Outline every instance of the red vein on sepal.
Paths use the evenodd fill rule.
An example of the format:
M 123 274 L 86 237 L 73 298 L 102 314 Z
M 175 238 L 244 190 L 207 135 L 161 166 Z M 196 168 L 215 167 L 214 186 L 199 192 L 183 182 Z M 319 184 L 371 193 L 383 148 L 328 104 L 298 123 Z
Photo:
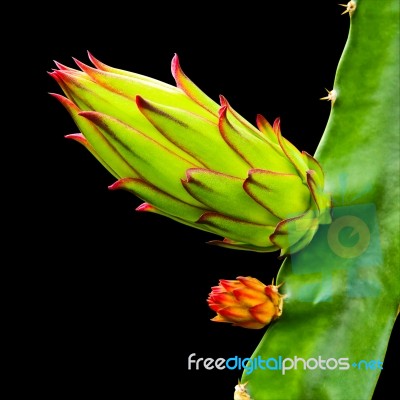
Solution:
M 165 112 L 155 107 L 149 102 L 139 95 L 137 95 L 136 98 L 136 103 L 140 111 L 144 110 L 148 110 L 156 114 L 158 114 L 184 127 L 184 128 L 188 128 L 188 125 L 182 121 L 179 120 L 173 117 L 172 115 Z M 151 122 L 152 122 L 145 114 L 144 116 Z
M 53 68 L 52 73 L 64 80 L 69 78 L 71 81 L 75 82 L 77 78 L 83 79 L 87 75 L 83 72 L 72 68 L 68 68 L 66 69 L 54 69 Z
M 68 82 L 72 83 L 78 87 L 83 88 L 82 81 L 86 81 L 90 80 L 89 76 L 81 71 L 71 69 L 69 70 L 55 70 L 54 73 L 61 79 L 66 83 Z
M 68 91 L 69 92 L 70 92 L 67 85 L 66 84 L 62 78 L 59 73 L 61 71 L 57 70 L 53 70 L 55 71 L 49 72 L 47 73 L 54 79 L 64 92 L 66 95 Z M 52 95 L 56 95 L 55 93 L 53 94 L 49 93 Z
M 265 139 L 265 138 L 260 131 L 255 128 L 251 123 L 244 118 L 237 112 L 234 110 L 226 98 L 222 95 L 219 96 L 221 106 L 223 106 L 227 108 L 227 109 L 232 115 L 236 120 L 238 122 L 246 128 L 250 130 L 257 138 Z
M 165 151 L 177 158 L 189 164 L 194 165 L 194 164 L 176 153 L 162 144 L 158 142 L 151 137 L 141 132 L 121 121 L 117 119 L 96 111 L 82 111 L 77 114 L 84 117 L 94 123 L 94 124 L 108 132 L 111 136 L 123 146 L 129 150 L 133 149 L 128 148 L 124 142 L 110 129 L 105 119 L 113 120 L 122 126 L 130 130 L 135 132 L 140 135 L 147 140 L 153 143 L 161 148 Z
M 237 222 L 244 222 L 226 215 L 223 215 L 220 213 L 212 211 L 208 211 L 204 213 L 200 216 L 200 218 L 195 222 L 200 224 L 204 223 L 208 224 L 212 226 L 218 226 L 211 221 L 208 219 L 214 216 L 217 217 L 222 217 L 223 219 L 232 221 Z M 249 223 L 248 221 L 248 224 L 252 224 L 253 223 Z M 259 225 L 257 224 L 253 224 L 254 225 Z
M 303 240 L 304 235 L 309 235 L 311 230 L 314 230 L 314 234 L 318 226 L 318 221 L 312 209 L 310 209 L 300 215 L 295 217 L 285 219 L 278 223 L 273 233 L 269 237 L 270 241 L 281 248 L 281 257 L 291 254 L 301 249 L 304 246 L 297 246 L 298 243 Z M 280 236 L 285 236 L 289 238 L 291 237 L 292 242 L 286 247 L 278 244 L 276 239 Z M 299 226 L 291 228 L 288 226 L 293 222 L 303 220 L 303 226 Z M 297 235 L 297 239 L 294 241 L 296 237 L 295 234 Z
M 183 71 L 180 65 L 179 58 L 176 52 L 172 58 L 171 65 L 171 72 L 178 88 L 182 90 L 185 94 L 202 107 L 213 115 L 215 115 L 218 105 L 210 98 L 198 87 L 193 83 Z
M 84 117 L 97 125 L 102 128 L 106 128 L 108 127 L 106 123 L 104 122 L 104 118 L 102 117 L 107 117 L 107 115 L 96 111 L 82 111 L 77 114 L 83 117 Z M 129 126 L 127 125 L 123 123 L 124 125 Z
M 54 78 L 65 94 L 72 100 L 74 100 L 74 104 L 78 104 L 80 102 L 86 103 L 78 94 L 77 96 L 76 90 L 71 89 L 71 86 L 74 86 L 88 92 L 88 89 L 82 84 L 82 80 L 87 82 L 87 79 L 82 76 L 76 76 L 79 74 L 85 74 L 81 71 L 69 70 L 56 70 L 48 74 L 53 78 Z M 76 73 L 72 72 L 75 71 Z
M 227 238 L 222 239 L 224 240 L 213 240 L 206 242 L 206 244 L 231 249 L 247 251 L 250 251 L 262 253 L 273 252 L 279 250 L 279 247 L 275 246 L 269 246 L 261 247 L 244 243 L 234 242 Z
M 96 69 L 84 63 L 73 57 L 73 60 L 76 64 L 81 70 L 89 75 L 91 71 L 96 71 Z
M 100 155 L 89 141 L 78 140 L 81 143 L 85 146 L 112 175 L 119 177 L 126 175 L 138 175 L 134 168 L 126 162 L 117 150 L 104 136 L 99 129 L 93 126 L 94 131 L 91 134 L 92 139 L 88 136 L 90 141 L 98 140 L 110 150 L 115 157 L 114 161 L 122 162 L 124 169 L 118 168 L 119 173 L 117 174 L 111 166 L 106 159 L 102 159 L 104 155 L 101 151 Z M 79 122 L 77 122 L 81 113 L 86 113 L 80 110 L 76 104 L 68 98 L 56 93 L 48 93 L 53 97 L 57 99 L 65 108 L 73 118 L 81 129 L 85 130 L 85 128 L 81 128 Z M 75 136 L 69 138 L 77 140 Z
M 276 136 L 276 132 L 275 131 L 271 125 L 265 117 L 261 114 L 257 114 L 256 117 L 256 123 L 258 128 L 259 128 L 261 132 L 263 127 L 264 128 L 266 126 L 269 128 L 274 131 L 274 132 Z
M 273 143 L 278 145 L 278 139 L 277 135 L 275 131 L 269 122 L 263 115 L 259 114 L 257 114 L 256 119 L 256 124 L 258 128 L 265 138 Z
M 233 176 L 213 170 L 212 170 L 205 168 L 190 168 L 185 171 L 186 176 L 186 180 L 181 180 L 186 183 L 195 182 L 200 185 L 203 186 L 202 182 L 201 182 L 194 177 L 193 176 L 194 173 L 199 172 L 203 172 L 212 175 L 222 176 L 227 178 L 240 179 Z
M 303 217 L 306 213 L 302 214 L 302 215 L 286 219 L 281 221 L 277 224 L 275 229 L 273 233 L 269 236 L 270 241 L 274 244 L 278 246 L 279 246 L 276 242 L 276 237 L 279 236 L 288 236 L 288 233 L 281 230 L 282 227 L 286 225 L 290 222 L 297 220 Z
M 227 117 L 227 113 L 228 107 L 227 105 L 222 105 L 219 111 L 219 118 L 218 125 L 220 133 L 224 140 L 250 167 L 253 167 L 242 151 L 240 151 L 239 147 L 234 145 L 228 138 L 228 130 L 230 130 L 236 135 L 242 138 L 242 137 L 230 123 Z
M 320 206 L 317 199 L 316 187 L 317 187 L 316 183 L 312 175 L 317 173 L 313 170 L 308 170 L 307 172 L 306 170 L 307 181 L 307 185 L 309 188 L 312 195 L 313 200 L 319 211 L 321 211 L 320 208 Z
M 221 106 L 218 111 L 219 118 L 221 118 L 222 115 L 226 115 L 227 107 L 227 105 L 223 104 L 221 104 Z
M 307 152 L 306 151 L 302 151 L 302 153 L 304 156 L 310 169 L 314 170 L 316 173 L 323 186 L 324 183 L 325 174 L 321 165 L 317 159 L 312 156 Z M 317 167 L 318 171 L 314 168 L 312 167 Z M 312 163 L 312 165 L 309 164 Z
M 59 94 L 60 93 L 48 92 L 49 95 L 55 98 L 61 102 L 64 102 L 62 101 L 67 100 L 73 104 L 73 102 L 68 99 L 64 96 Z M 51 76 L 51 73 L 50 74 Z
M 282 150 L 286 156 L 298 172 L 300 176 L 304 177 L 304 171 L 299 165 L 297 161 L 293 156 L 289 150 L 296 152 L 301 156 L 301 154 L 299 150 L 290 142 L 283 137 L 281 133 L 280 124 L 280 118 L 276 118 L 273 125 L 273 129 L 275 132 L 277 136 L 279 144 Z M 303 162 L 305 164 L 304 159 Z
M 199 156 L 193 153 L 193 149 L 188 148 L 174 138 L 169 131 L 162 128 L 159 123 L 155 121 L 151 114 L 152 113 L 167 119 L 179 125 L 185 129 L 189 129 L 188 124 L 174 117 L 170 114 L 156 107 L 150 102 L 145 99 L 142 96 L 138 95 L 136 97 L 136 103 L 139 110 L 148 121 L 159 131 L 161 135 L 169 141 L 169 142 L 192 158 L 194 161 L 190 161 L 183 156 L 179 157 L 189 162 L 190 164 L 200 166 L 207 167 L 204 162 L 199 159 Z
M 280 134 L 281 133 L 280 128 L 280 119 L 278 116 L 274 121 L 273 125 L 272 127 L 274 131 L 277 136 L 277 138 Z
M 293 174 L 276 172 L 268 170 L 263 169 L 253 168 L 248 171 L 248 177 L 244 180 L 243 185 L 244 190 L 253 200 L 259 204 L 274 216 L 278 219 L 282 218 L 276 214 L 266 203 L 266 201 L 264 201 L 259 198 L 251 191 L 250 186 L 251 184 L 265 190 L 266 195 L 271 189 L 257 181 L 253 178 L 253 174 L 259 173 L 264 174 L 276 175 L 281 176 L 290 176 Z
M 77 108 L 77 107 L 73 101 L 66 97 L 57 93 L 53 93 L 49 92 L 48 94 L 53 97 L 55 98 L 65 107 L 69 106 Z

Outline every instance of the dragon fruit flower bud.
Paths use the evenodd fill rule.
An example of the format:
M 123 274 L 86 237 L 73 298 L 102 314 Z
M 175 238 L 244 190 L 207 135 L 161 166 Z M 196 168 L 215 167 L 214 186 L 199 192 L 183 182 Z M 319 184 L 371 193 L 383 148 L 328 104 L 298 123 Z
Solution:
M 144 201 L 136 210 L 156 213 L 192 227 L 220 236 L 221 240 L 210 240 L 211 244 L 236 249 L 263 252 L 280 251 L 281 256 L 299 251 L 311 241 L 320 224 L 331 223 L 331 198 L 324 190 L 324 173 L 317 160 L 305 152 L 301 152 L 281 135 L 279 118 L 271 125 L 263 116 L 257 115 L 255 127 L 237 113 L 222 95 L 218 104 L 201 91 L 182 71 L 177 54 L 172 58 L 172 74 L 176 82 L 174 86 L 146 76 L 112 67 L 101 62 L 89 53 L 89 57 L 93 67 L 76 60 L 78 70 L 56 62 L 57 68 L 50 73 L 65 95 L 52 94 L 69 112 L 80 132 L 66 136 L 85 146 L 102 165 L 117 179 L 110 189 L 125 189 Z

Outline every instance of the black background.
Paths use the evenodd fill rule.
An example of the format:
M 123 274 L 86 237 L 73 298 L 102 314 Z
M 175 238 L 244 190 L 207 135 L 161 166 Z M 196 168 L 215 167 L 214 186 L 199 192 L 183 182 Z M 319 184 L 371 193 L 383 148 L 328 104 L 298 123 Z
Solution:
M 137 72 L 174 85 L 170 69 L 170 60 L 177 52 L 184 72 L 215 101 L 222 93 L 237 111 L 254 124 L 257 112 L 262 114 L 271 122 L 280 116 L 283 135 L 299 148 L 313 154 L 329 117 L 330 103 L 320 100 L 332 86 L 336 68 L 347 37 L 349 18 L 336 2 L 265 2 L 262 9 L 249 3 L 199 4 L 154 3 L 142 4 L 57 3 L 35 6 L 36 19 L 26 34 L 23 49 L 31 56 L 25 70 L 34 75 L 30 104 L 35 110 L 35 151 L 31 153 L 36 171 L 28 171 L 29 205 L 22 212 L 35 218 L 23 235 L 29 244 L 26 250 L 37 264 L 25 277 L 36 285 L 27 307 L 33 318 L 27 329 L 26 344 L 30 355 L 27 369 L 34 373 L 39 361 L 42 366 L 31 388 L 33 392 L 52 397 L 159 398 L 200 399 L 232 399 L 234 387 L 240 375 L 237 371 L 187 371 L 187 357 L 194 352 L 199 357 L 247 357 L 252 355 L 265 330 L 247 330 L 209 321 L 215 315 L 207 308 L 206 299 L 211 287 L 221 278 L 232 279 L 239 275 L 251 275 L 269 284 L 281 265 L 276 253 L 261 254 L 223 249 L 205 244 L 216 236 L 181 225 L 157 215 L 134 212 L 141 202 L 130 193 L 106 189 L 115 180 L 81 145 L 64 139 L 64 135 L 77 132 L 76 127 L 65 110 L 48 92 L 62 92 L 47 72 L 54 68 L 53 59 L 73 67 L 72 56 L 88 64 L 86 50 L 110 66 Z M 373 400 L 392 398 L 387 386 L 393 385 L 400 346 L 392 340 Z M 146 390 L 148 397 L 139 396 Z M 15 254 L 17 260 L 24 254 Z

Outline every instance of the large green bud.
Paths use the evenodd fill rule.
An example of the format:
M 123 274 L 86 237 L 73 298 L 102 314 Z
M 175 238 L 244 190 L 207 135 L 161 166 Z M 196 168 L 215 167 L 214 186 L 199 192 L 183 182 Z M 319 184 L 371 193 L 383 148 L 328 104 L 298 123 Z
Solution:
M 118 181 L 109 187 L 128 190 L 144 201 L 136 210 L 158 213 L 184 224 L 222 236 L 224 240 L 214 240 L 210 243 L 230 248 L 266 252 L 281 250 L 281 255 L 297 252 L 311 241 L 320 224 L 330 224 L 331 195 L 324 193 L 324 176 L 321 166 L 311 155 L 300 151 L 281 135 L 279 119 L 271 126 L 263 116 L 258 114 L 255 127 L 238 114 L 221 95 L 219 105 L 202 92 L 182 71 L 176 54 L 172 61 L 172 71 L 177 87 L 145 76 L 111 67 L 89 55 L 93 68 L 76 60 L 79 70 L 56 63 L 58 69 L 50 73 L 59 84 L 65 95 L 53 94 L 67 109 L 82 133 L 67 136 L 83 144 Z

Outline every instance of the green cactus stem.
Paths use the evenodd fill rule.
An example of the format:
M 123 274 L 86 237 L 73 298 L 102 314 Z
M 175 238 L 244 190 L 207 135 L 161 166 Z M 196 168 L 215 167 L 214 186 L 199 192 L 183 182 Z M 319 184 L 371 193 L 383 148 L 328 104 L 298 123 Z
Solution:
M 285 259 L 278 275 L 277 283 L 285 282 L 281 289 L 286 296 L 283 316 L 269 327 L 251 358 L 265 360 L 263 366 L 244 373 L 241 379 L 252 399 L 364 400 L 371 399 L 382 368 L 389 340 L 399 309 L 400 300 L 399 227 L 399 0 L 353 0 L 346 17 L 351 19 L 349 35 L 337 71 L 332 91 L 328 94 L 332 109 L 326 128 L 315 155 L 325 170 L 326 187 L 333 197 L 333 221 L 331 225 L 321 226 L 310 245 L 299 253 Z M 289 368 L 285 371 L 280 368 L 283 364 Z M 297 356 L 297 364 L 290 364 Z

